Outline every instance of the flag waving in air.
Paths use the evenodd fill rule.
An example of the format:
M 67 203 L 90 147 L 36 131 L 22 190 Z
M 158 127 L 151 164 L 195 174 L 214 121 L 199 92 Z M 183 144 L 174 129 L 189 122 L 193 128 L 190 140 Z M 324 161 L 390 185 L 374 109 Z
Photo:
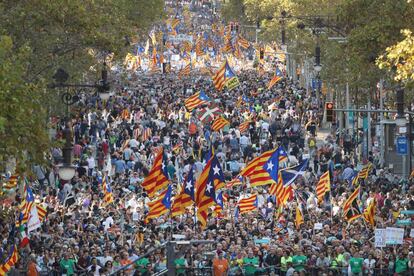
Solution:
M 105 205 L 107 205 L 113 202 L 113 198 L 112 189 L 109 182 L 108 176 L 106 174 L 101 178 L 99 179 L 101 183 L 103 191 L 104 197 L 104 201 Z
M 146 177 L 141 185 L 147 193 L 149 197 L 154 197 L 155 193 L 160 190 L 167 186 L 169 182 L 168 179 L 167 166 L 167 162 L 166 155 L 164 155 L 163 148 L 161 148 L 156 156 L 154 161 L 153 166 L 149 173 Z
M 181 189 L 175 199 L 171 210 L 172 214 L 172 216 L 177 216 L 185 213 L 185 208 L 191 206 L 195 201 L 194 192 L 195 182 L 193 172 L 193 168 L 192 166 L 184 182 L 181 187 Z
M 149 211 L 145 219 L 145 222 L 148 223 L 149 219 L 156 218 L 162 215 L 167 213 L 171 207 L 171 201 L 172 187 L 171 185 L 159 195 L 157 199 L 153 201 L 148 203 Z
M 241 45 L 239 46 L 245 49 L 248 49 L 250 45 L 249 41 L 239 35 L 237 40 L 239 45 Z
M 284 206 L 287 202 L 290 197 L 293 193 L 293 187 L 291 186 L 286 186 L 286 188 L 283 184 L 283 181 L 281 176 L 281 172 L 278 173 L 278 178 L 277 182 L 273 182 L 270 187 L 269 194 L 276 197 L 276 201 L 278 206 Z
M 270 81 L 268 84 L 268 90 L 269 90 L 278 82 L 282 79 L 283 75 L 283 74 L 277 66 L 276 69 L 275 75 Z
M 371 202 L 364 212 L 363 215 L 364 219 L 373 227 L 375 227 L 375 217 L 376 205 L 376 201 L 374 197 Z
M 248 121 L 247 121 L 240 123 L 239 128 L 240 133 L 242 133 L 246 132 L 249 128 L 249 126 L 251 122 L 249 119 Z
M 211 100 L 210 99 L 203 91 L 199 91 L 201 92 L 198 92 L 186 99 L 184 104 L 188 111 L 190 112 L 199 106 L 207 103 Z
M 222 111 L 216 106 L 208 106 L 210 107 L 205 107 L 199 110 L 197 117 L 203 124 L 206 124 L 212 122 L 216 116 L 220 116 L 222 113 Z
M 221 116 L 220 116 L 216 118 L 212 124 L 212 130 L 217 132 L 218 131 L 227 125 L 230 124 L 226 119 Z
M 257 209 L 258 205 L 258 202 L 257 195 L 253 195 L 251 196 L 246 198 L 240 199 L 238 203 L 239 213 L 241 214 L 249 212 Z
M 214 154 L 207 163 L 200 176 L 197 182 L 196 197 L 197 212 L 197 216 L 198 220 L 203 228 L 207 225 L 207 221 L 208 211 L 209 207 L 214 205 L 216 200 L 216 190 L 220 189 L 224 187 L 224 174 L 220 164 L 216 156 Z
M 32 191 L 27 182 L 25 183 L 24 192 L 25 195 L 21 202 L 19 207 L 20 211 L 20 215 L 19 220 L 20 224 L 24 224 L 28 222 L 32 207 L 34 204 L 34 197 Z
M 329 170 L 328 170 L 320 176 L 319 182 L 317 184 L 316 188 L 316 192 L 318 200 L 318 202 L 322 202 L 326 193 L 330 191 L 330 177 Z
M 7 275 L 8 271 L 18 262 L 19 258 L 17 247 L 14 245 L 12 245 L 10 249 L 10 252 L 8 256 L 4 262 L 4 264 L 0 265 L 0 275 Z
M 225 87 L 223 86 L 227 86 L 228 90 L 230 90 L 238 86 L 239 85 L 239 81 L 236 75 L 233 70 L 228 63 L 227 59 L 223 64 L 218 70 L 213 77 L 212 77 L 215 88 L 220 91 Z
M 276 169 L 279 170 L 279 164 L 287 159 L 286 154 L 280 147 L 278 149 L 265 152 L 261 155 L 255 158 L 241 171 L 240 175 L 244 176 L 248 178 L 252 187 L 264 185 L 272 184 L 279 181 L 277 174 Z M 279 163 L 276 166 L 277 158 L 279 159 Z M 271 176 L 269 172 L 273 173 Z
M 185 67 L 180 70 L 178 74 L 178 78 L 180 78 L 180 79 L 185 76 L 188 76 L 191 72 L 191 62 L 189 62 Z
M 359 195 L 360 191 L 360 186 L 358 186 L 351 194 L 347 200 L 345 202 L 343 206 L 343 214 L 345 219 L 349 222 L 350 222 L 358 218 L 362 215 L 358 205 L 357 201 L 356 201 Z
M 304 222 L 303 216 L 301 211 L 298 205 L 296 208 L 296 213 L 295 224 L 297 229 L 300 229 L 300 227 Z
M 281 171 L 282 178 L 283 180 L 284 186 L 288 186 L 292 184 L 299 176 L 303 176 L 308 166 L 308 159 L 304 159 L 299 165 L 282 170 Z

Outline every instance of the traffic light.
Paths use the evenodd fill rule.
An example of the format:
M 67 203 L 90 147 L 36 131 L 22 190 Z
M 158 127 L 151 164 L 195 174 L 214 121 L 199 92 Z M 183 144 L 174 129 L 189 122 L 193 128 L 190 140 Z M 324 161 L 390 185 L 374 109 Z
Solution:
M 260 48 L 260 60 L 263 60 L 264 58 L 264 49 L 262 48 Z
M 331 122 L 331 123 L 335 122 L 335 114 L 333 108 L 334 108 L 334 104 L 331 102 L 326 102 L 325 104 L 325 108 L 327 117 L 325 118 L 327 118 L 327 122 Z
M 239 23 L 235 23 L 235 26 L 234 27 L 237 34 L 239 31 Z

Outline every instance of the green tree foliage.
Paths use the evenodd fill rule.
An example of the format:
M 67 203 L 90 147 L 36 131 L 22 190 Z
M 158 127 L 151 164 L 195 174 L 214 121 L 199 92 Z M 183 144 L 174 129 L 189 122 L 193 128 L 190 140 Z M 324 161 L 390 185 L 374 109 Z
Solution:
M 394 81 L 401 81 L 406 83 L 412 85 L 414 81 L 414 36 L 410 30 L 403 30 L 402 33 L 405 38 L 401 41 L 390 47 L 386 48 L 386 54 L 380 56 L 377 60 L 377 64 L 381 69 L 385 69 L 394 73 Z
M 43 152 L 49 144 L 46 133 L 46 124 L 51 110 L 57 111 L 55 104 L 59 98 L 59 91 L 47 89 L 47 84 L 52 82 L 52 77 L 57 68 L 63 67 L 70 75 L 70 83 L 97 81 L 99 72 L 97 65 L 103 62 L 104 53 L 113 53 L 115 59 L 122 60 L 131 46 L 127 43 L 147 34 L 149 26 L 162 19 L 164 0 L 118 0 L 114 1 L 102 0 L 55 0 L 51 1 L 37 0 L 24 1 L 4 0 L 0 3 L 0 36 L 2 36 L 1 54 L 0 91 L 0 158 L 4 160 L 11 156 L 18 158 L 18 164 L 24 158 L 38 162 L 43 158 Z
M 286 11 L 288 15 L 286 22 L 286 37 L 288 41 L 288 51 L 301 54 L 289 57 L 297 59 L 297 63 L 301 63 L 304 56 L 308 58 L 313 56 L 315 46 L 318 39 L 321 46 L 321 60 L 323 65 L 322 76 L 324 80 L 342 84 L 348 81 L 355 87 L 370 88 L 385 74 L 375 64 L 375 59 L 384 53 L 385 49 L 402 40 L 401 29 L 414 29 L 414 5 L 406 0 L 324 0 L 320 1 L 306 0 L 248 0 L 238 1 L 232 0 L 242 7 L 243 15 L 251 20 L 258 18 L 262 25 L 261 41 L 276 41 L 280 43 L 280 32 L 282 26 L 280 20 L 282 10 Z M 322 16 L 323 33 L 317 38 L 311 30 L 315 22 L 311 17 Z M 335 41 L 329 41 L 328 37 L 345 35 L 347 42 L 340 44 Z M 302 23 L 305 28 L 297 29 L 298 23 Z
M 127 37 L 131 38 L 144 33 L 149 25 L 160 18 L 162 14 L 163 0 L 148 1 L 144 0 L 119 0 L 115 1 L 99 0 L 79 0 L 67 1 L 63 0 L 47 1 L 40 0 L 24 1 L 4 0 L 0 6 L 0 19 L 2 23 L 2 33 L 12 37 L 16 48 L 26 44 L 33 49 L 33 55 L 29 57 L 29 66 L 27 72 L 27 79 L 32 80 L 44 76 L 49 77 L 56 68 L 64 66 L 67 71 L 72 75 L 82 76 L 88 70 L 90 66 L 97 62 L 95 57 L 90 53 L 114 52 L 116 57 L 124 58 L 119 54 L 126 49 Z
M 27 64 L 27 60 L 32 53 L 29 47 L 13 48 L 13 44 L 11 38 L 3 35 L 0 39 L 0 144 L 0 153 L 1 161 L 6 161 L 10 157 L 17 158 L 19 167 L 24 169 L 27 162 L 41 162 L 43 158 L 44 153 L 47 149 L 47 139 L 45 123 L 46 116 L 44 102 L 45 93 L 42 88 L 42 84 L 29 83 L 24 80 Z

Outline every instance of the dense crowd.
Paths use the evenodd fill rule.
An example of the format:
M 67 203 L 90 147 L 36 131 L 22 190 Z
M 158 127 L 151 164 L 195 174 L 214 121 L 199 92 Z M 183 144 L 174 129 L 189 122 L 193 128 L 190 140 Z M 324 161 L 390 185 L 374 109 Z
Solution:
M 194 75 L 179 79 L 175 74 L 154 74 L 147 78 L 133 74 L 126 81 L 118 82 L 114 96 L 103 102 L 99 97 L 83 95 L 70 118 L 74 144 L 73 151 L 76 167 L 76 176 L 69 182 L 58 180 L 57 166 L 62 160 L 61 148 L 52 148 L 50 155 L 51 166 L 34 166 L 33 188 L 37 201 L 47 207 L 47 214 L 41 228 L 29 233 L 30 244 L 19 250 L 20 259 L 9 275 L 47 275 L 152 275 L 167 268 L 165 242 L 172 240 L 211 240 L 210 244 L 193 244 L 187 247 L 182 256 L 174 260 L 177 275 L 302 275 L 409 275 L 414 269 L 414 254 L 412 250 L 410 228 L 406 228 L 404 244 L 379 248 L 374 246 L 374 228 L 361 217 L 348 223 L 342 211 L 342 205 L 356 187 L 350 181 L 361 167 L 362 161 L 358 163 L 352 133 L 336 136 L 335 129 L 322 131 L 322 102 L 313 91 L 306 91 L 297 83 L 286 78 L 269 90 L 264 89 L 272 76 L 269 72 L 259 76 L 255 69 L 238 72 L 240 85 L 231 91 L 216 91 L 209 77 Z M 144 223 L 150 199 L 141 185 L 150 170 L 158 148 L 163 147 L 168 159 L 167 167 L 169 182 L 175 192 L 193 166 L 196 179 L 203 170 L 203 160 L 213 148 L 228 182 L 234 179 L 252 158 L 281 145 L 289 155 L 289 166 L 294 166 L 308 158 L 310 162 L 306 172 L 293 183 L 294 191 L 284 207 L 276 206 L 274 197 L 269 194 L 269 185 L 251 187 L 247 178 L 237 185 L 225 187 L 228 200 L 221 215 L 209 214 L 207 226 L 204 230 L 194 216 L 195 208 L 188 208 L 185 214 L 173 218 L 169 213 Z M 401 210 L 414 210 L 413 185 L 378 167 L 375 156 L 370 155 L 367 161 L 373 164 L 368 177 L 360 182 L 359 209 L 364 211 L 372 200 L 376 201 L 375 223 L 377 228 L 393 227 L 397 219 L 402 218 Z M 218 132 L 211 131 L 211 125 L 200 122 L 197 118 L 197 109 L 191 112 L 186 111 L 184 100 L 198 91 L 204 91 L 221 111 L 230 123 Z M 238 199 L 257 193 L 257 209 L 246 214 L 234 216 Z M 316 185 L 320 176 L 326 171 L 330 171 L 331 189 L 322 202 L 317 202 Z M 104 203 L 100 178 L 108 174 L 114 200 L 110 205 Z M 14 220 L 4 218 L 0 226 L 1 239 L 6 245 Z M 56 138 L 62 138 L 66 121 L 62 118 L 56 125 L 57 133 Z M 304 223 L 295 226 L 297 206 L 301 207 Z M 239 131 L 240 123 L 251 121 L 246 131 Z M 327 136 L 317 136 L 320 131 Z

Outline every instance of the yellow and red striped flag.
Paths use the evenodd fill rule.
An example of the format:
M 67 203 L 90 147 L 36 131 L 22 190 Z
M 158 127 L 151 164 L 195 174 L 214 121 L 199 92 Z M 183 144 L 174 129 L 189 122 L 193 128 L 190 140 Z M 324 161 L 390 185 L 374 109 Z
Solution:
M 364 212 L 363 215 L 364 219 L 373 227 L 375 227 L 375 218 L 376 204 L 376 200 L 374 197 L 371 202 Z
M 189 62 L 185 67 L 180 70 L 178 74 L 178 78 L 180 78 L 180 79 L 185 76 L 188 76 L 191 72 L 191 62 Z
M 243 58 L 242 57 L 242 53 L 238 44 L 236 43 L 235 47 L 234 48 L 234 56 L 239 59 Z
M 150 139 L 152 135 L 152 129 L 150 127 L 146 127 L 143 131 L 141 137 L 142 137 L 142 141 L 144 142 Z
M 278 174 L 278 180 L 277 182 L 273 181 L 270 187 L 269 193 L 270 195 L 274 195 L 276 197 L 276 201 L 278 206 L 282 206 L 286 205 L 286 204 L 293 192 L 293 189 L 291 185 L 285 187 L 283 184 L 282 176 L 280 171 Z
M 15 175 L 11 175 L 7 180 L 6 178 L 6 183 L 3 184 L 3 189 L 5 189 L 9 190 L 16 187 L 18 183 L 19 176 L 17 174 L 13 174 Z
M 192 45 L 191 42 L 186 40 L 186 41 L 183 42 L 183 48 L 186 52 L 190 53 L 192 49 Z
M 177 27 L 176 26 L 180 23 L 180 20 L 176 18 L 174 18 L 173 20 L 172 18 L 171 25 L 171 26 L 173 29 Z
M 19 258 L 18 251 L 16 245 L 13 244 L 11 248 L 10 247 L 10 252 L 7 258 L 4 262 L 4 264 L 0 265 L 0 276 L 7 275 L 8 271 L 18 262 Z
M 203 91 L 199 91 L 201 92 L 198 92 L 186 99 L 184 103 L 187 110 L 190 112 L 199 106 L 207 103 L 211 100 L 210 99 Z
M 251 195 L 250 197 L 244 198 L 239 200 L 238 205 L 240 214 L 246 213 L 257 209 L 258 205 L 257 195 Z
M 361 217 L 361 213 L 359 209 L 359 207 L 356 200 L 358 198 L 360 191 L 360 187 L 359 184 L 356 188 L 345 202 L 343 206 L 343 215 L 345 219 L 349 222 L 350 222 L 357 218 Z
M 181 215 L 185 213 L 185 208 L 188 207 L 192 206 L 195 200 L 194 195 L 195 180 L 194 178 L 193 169 L 192 166 L 184 182 L 180 187 L 180 190 L 174 201 L 171 211 L 171 215 L 174 217 L 175 216 Z
M 151 219 L 156 218 L 167 213 L 171 208 L 171 201 L 172 187 L 171 185 L 161 193 L 157 198 L 157 199 L 153 201 L 148 203 L 149 211 L 145 219 L 145 223 L 148 223 L 150 218 Z
M 326 192 L 330 191 L 330 177 L 329 170 L 327 171 L 321 175 L 319 181 L 316 186 L 316 192 L 318 200 L 318 202 L 322 202 L 326 193 Z
M 250 44 L 249 41 L 239 35 L 237 40 L 239 45 L 241 45 L 239 46 L 245 49 L 249 48 Z
M 244 122 L 239 125 L 239 129 L 240 133 L 243 133 L 249 129 L 249 124 L 250 126 L 251 121 L 246 121 Z
M 249 178 L 249 182 L 251 187 L 261 186 L 271 184 L 271 185 L 275 183 L 275 182 L 272 178 L 269 173 L 265 168 L 265 164 L 269 159 L 273 153 L 274 151 L 275 150 L 271 150 L 269 155 L 265 154 L 265 153 L 261 155 L 268 156 L 260 159 L 260 160 L 255 166 L 252 172 L 244 174 L 241 174 L 245 172 L 243 170 L 240 174 L 244 176 Z M 279 165 L 280 167 L 284 166 L 287 161 L 287 156 L 279 156 Z M 281 180 L 281 175 L 278 174 L 278 178 L 280 182 Z M 255 163 L 255 159 L 250 163 L 248 165 L 249 167 L 251 163 Z M 282 186 L 283 188 L 283 184 L 281 184 Z
M 368 178 L 369 172 L 370 172 L 372 168 L 372 164 L 370 163 L 368 164 L 361 169 L 361 171 L 359 171 L 358 176 L 359 179 L 364 179 Z
M 221 116 L 220 116 L 216 118 L 212 124 L 212 130 L 217 132 L 218 131 L 227 125 L 231 123 Z
M 300 229 L 300 227 L 304 222 L 303 216 L 301 211 L 298 205 L 296 208 L 296 210 L 295 225 L 297 229 Z
M 227 39 L 225 44 L 223 48 L 223 52 L 229 53 L 230 52 L 233 50 L 233 45 L 232 47 L 231 39 Z
M 109 180 L 107 175 L 105 174 L 103 178 L 102 179 L 102 186 L 104 197 L 104 202 L 106 206 L 114 201 L 113 199 L 112 188 L 111 188 Z
M 283 73 L 278 69 L 280 68 L 276 68 L 276 72 L 275 75 L 270 81 L 268 85 L 268 90 L 269 90 L 278 82 L 282 79 L 283 75 Z
M 161 148 L 158 153 L 156 157 L 152 168 L 149 173 L 146 177 L 141 185 L 147 193 L 150 198 L 154 197 L 155 193 L 160 190 L 168 186 L 169 181 L 166 166 L 167 168 L 166 160 L 166 156 L 164 156 L 163 148 Z
M 199 36 L 198 38 L 197 36 L 195 47 L 195 51 L 197 56 L 201 56 L 204 55 L 203 46 L 202 47 L 203 41 L 203 40 L 201 36 Z
M 36 206 L 38 214 L 39 220 L 42 221 L 44 220 L 47 214 L 47 209 L 41 204 L 36 204 Z
M 152 70 L 157 69 L 157 51 L 155 46 L 154 45 L 153 50 L 151 61 L 151 68 Z
M 227 189 L 231 189 L 234 186 L 242 185 L 243 183 L 242 178 L 241 176 L 237 176 L 235 177 L 231 180 L 227 182 L 226 183 L 226 187 Z
M 28 222 L 29 220 L 30 215 L 32 207 L 34 204 L 34 197 L 32 191 L 27 182 L 26 181 L 24 188 L 24 196 L 20 204 L 19 205 L 20 214 L 19 219 L 19 226 Z
M 207 223 L 208 210 L 210 206 L 215 205 L 216 196 L 215 191 L 220 189 L 224 187 L 224 173 L 217 158 L 214 154 L 207 163 L 200 176 L 197 182 L 196 196 L 197 212 L 197 218 L 200 223 L 202 228 L 206 227 Z
M 226 60 L 223 64 L 213 76 L 214 77 L 212 77 L 215 88 L 220 91 L 222 90 L 226 82 L 226 79 L 225 74 L 227 61 Z

